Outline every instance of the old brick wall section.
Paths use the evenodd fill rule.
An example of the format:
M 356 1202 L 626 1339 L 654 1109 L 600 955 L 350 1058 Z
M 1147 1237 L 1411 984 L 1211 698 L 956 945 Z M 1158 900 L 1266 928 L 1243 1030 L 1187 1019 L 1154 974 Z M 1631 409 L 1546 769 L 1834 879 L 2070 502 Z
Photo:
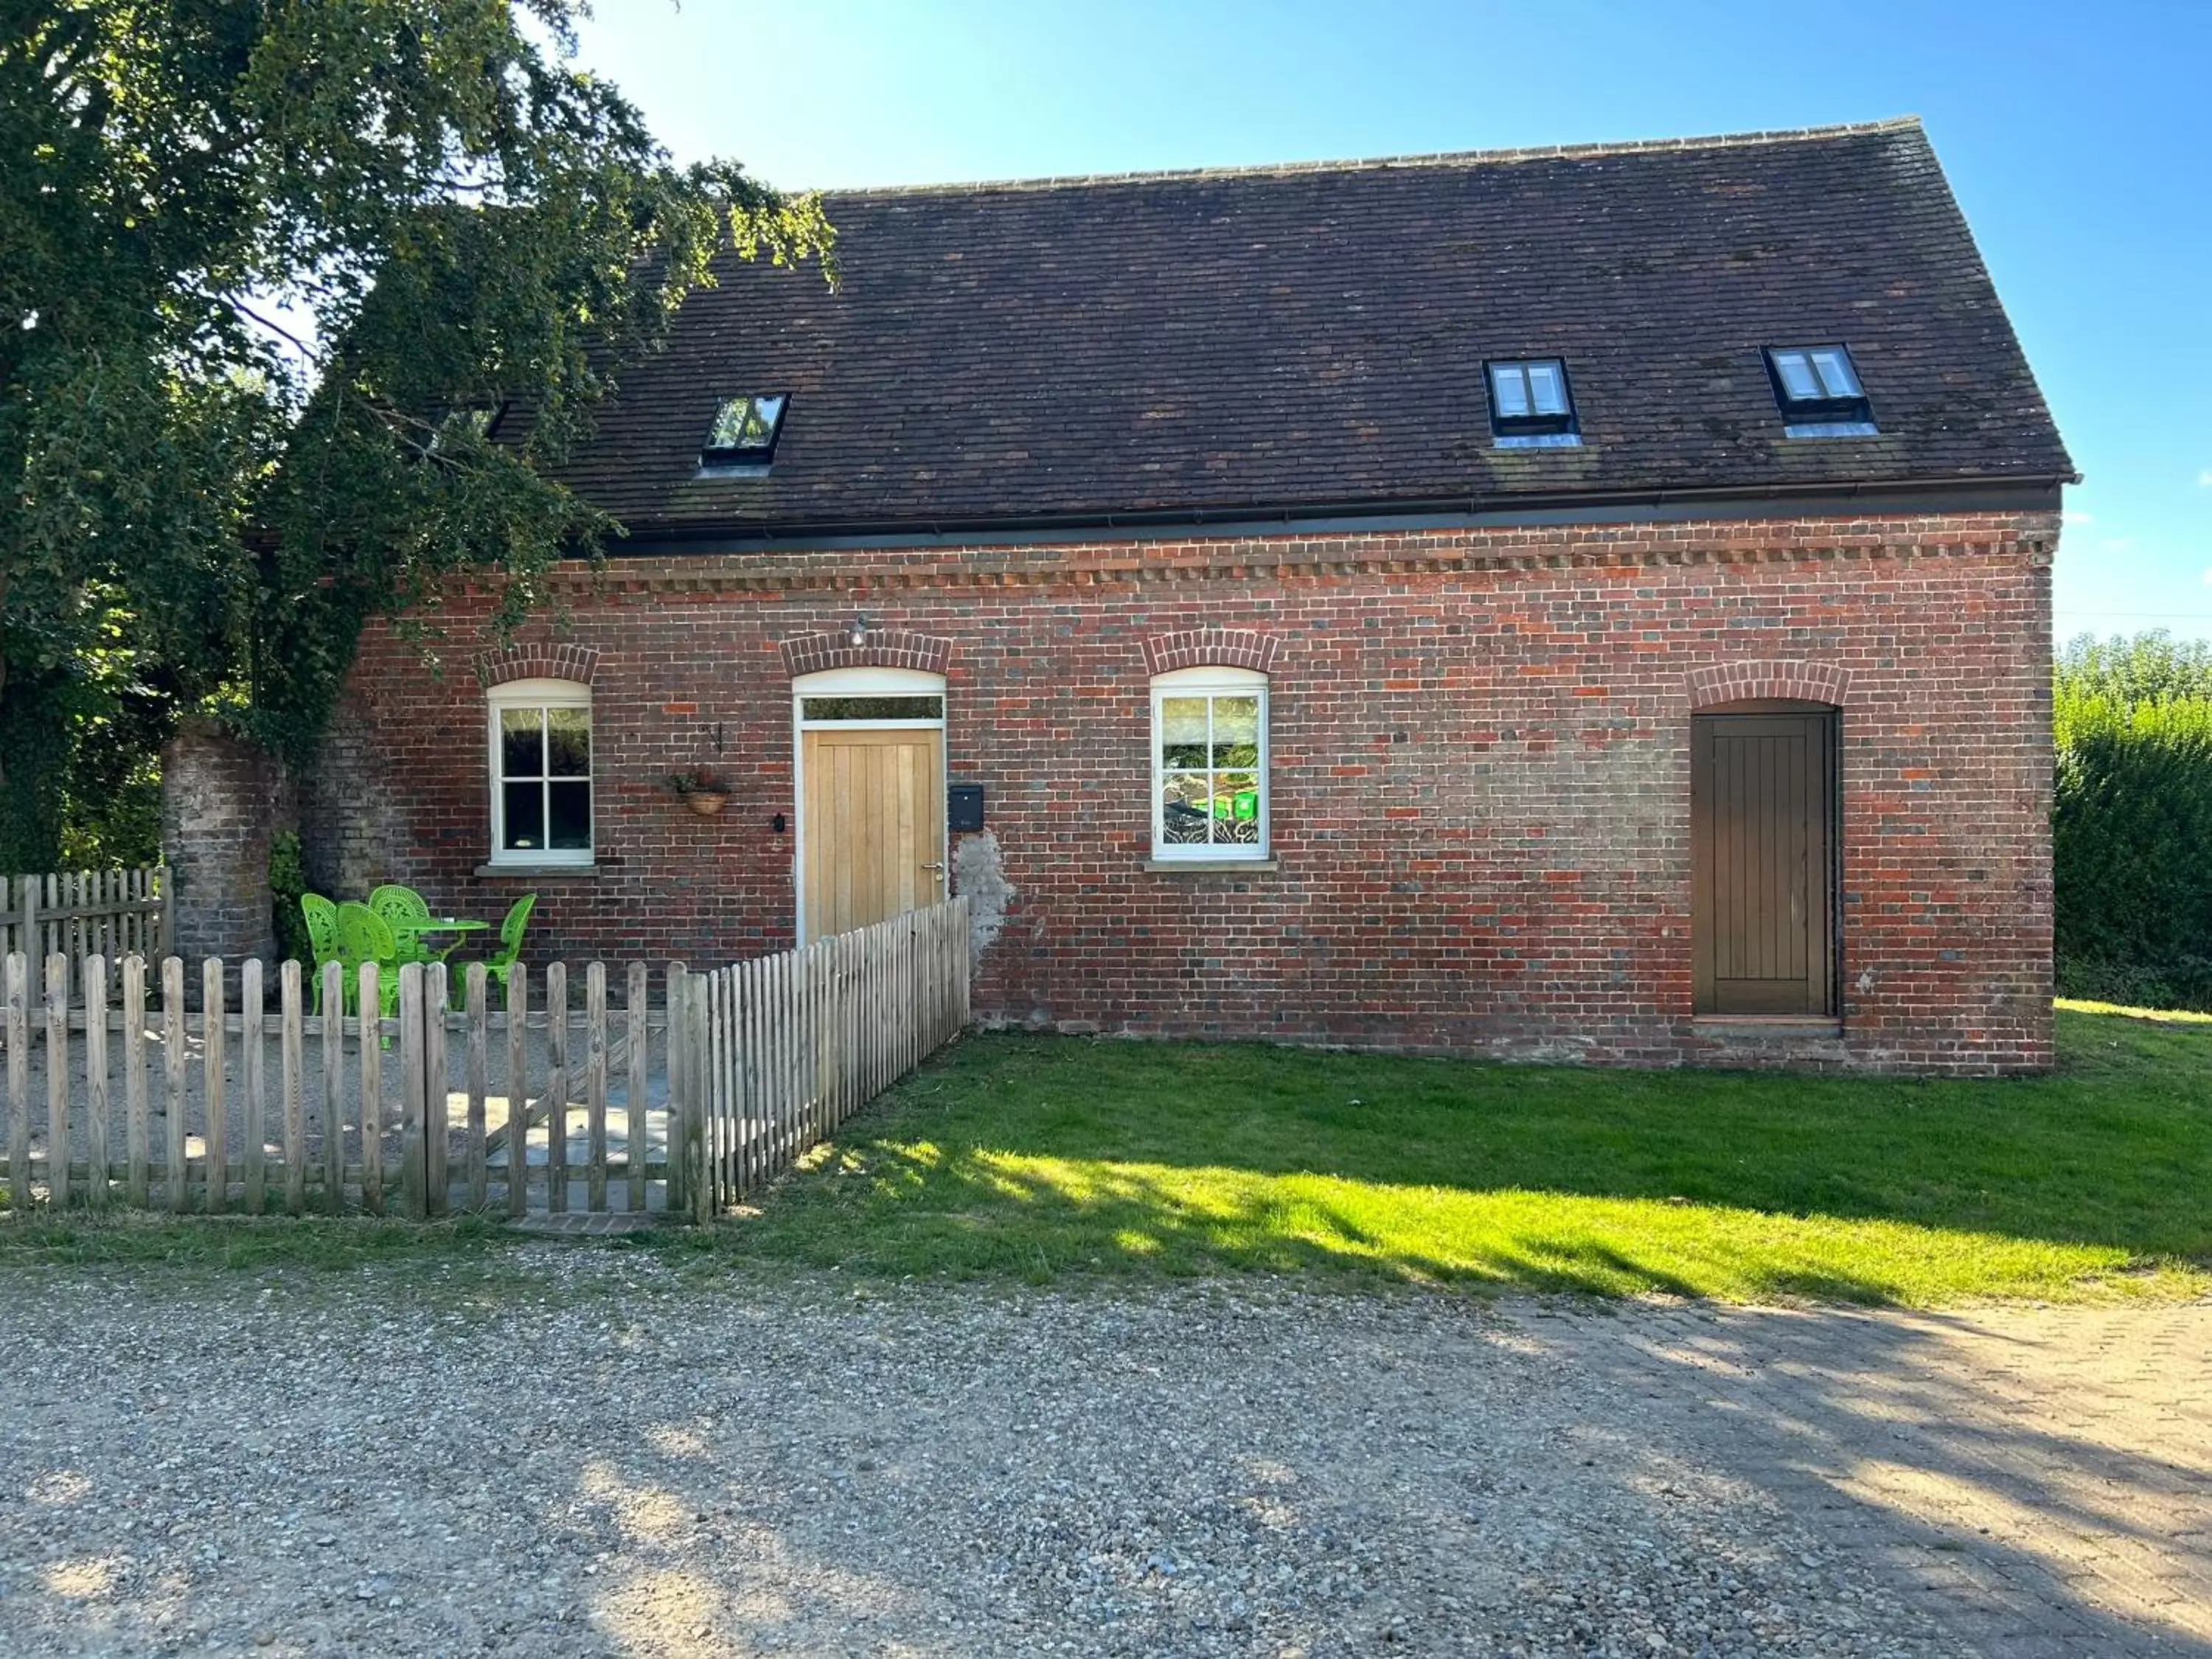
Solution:
M 791 664 L 836 654 L 856 611 L 903 652 L 935 651 L 948 678 L 948 775 L 988 786 L 989 818 L 1018 897 L 981 972 L 978 1010 L 1013 1022 L 1139 1032 L 1273 1037 L 1659 1064 L 1704 1060 L 1968 1071 L 2033 1069 L 2050 1060 L 2049 514 L 1984 515 L 1213 538 L 1184 541 L 618 560 L 598 586 L 579 580 L 562 647 L 591 654 L 599 865 L 589 876 L 484 875 L 488 813 L 481 690 L 467 673 L 431 678 L 387 631 L 371 634 L 353 679 L 354 741 L 323 798 L 388 803 L 387 874 L 424 888 L 434 904 L 494 917 L 516 891 L 538 890 L 537 953 L 729 960 L 791 941 L 793 834 L 770 823 L 792 811 Z M 1691 1019 L 1688 769 L 1691 711 L 1740 696 L 1807 696 L 1842 707 L 1844 1033 L 1754 1037 Z M 1212 657 L 1270 672 L 1275 872 L 1231 875 L 1149 870 L 1148 676 Z M 665 792 L 667 774 L 700 765 L 728 776 L 737 793 L 721 817 L 699 818 Z
M 173 952 L 193 964 L 210 956 L 234 963 L 248 957 L 274 958 L 276 948 L 268 871 L 270 837 L 285 808 L 283 769 L 267 751 L 228 734 L 210 721 L 187 720 L 173 736 L 162 753 L 162 843 L 170 869 L 170 936 Z

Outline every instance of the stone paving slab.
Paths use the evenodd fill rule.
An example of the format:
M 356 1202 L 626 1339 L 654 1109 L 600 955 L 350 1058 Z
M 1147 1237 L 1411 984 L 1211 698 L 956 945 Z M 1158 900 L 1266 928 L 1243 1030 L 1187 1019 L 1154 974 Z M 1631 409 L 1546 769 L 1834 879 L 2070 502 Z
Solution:
M 670 1220 L 665 1212 L 570 1212 L 555 1214 L 540 1209 L 507 1223 L 509 1231 L 528 1234 L 562 1237 L 606 1236 L 647 1231 L 665 1224 Z
M 1754 1310 L 1650 1303 L 1620 1310 L 1522 1304 L 1515 1316 L 1535 1339 L 1638 1397 L 1641 1417 L 1682 1456 L 1717 1465 L 1775 1495 L 1832 1541 L 1846 1544 L 1990 1659 L 2212 1659 L 2212 1304 L 2107 1308 L 1992 1308 L 1952 1313 Z

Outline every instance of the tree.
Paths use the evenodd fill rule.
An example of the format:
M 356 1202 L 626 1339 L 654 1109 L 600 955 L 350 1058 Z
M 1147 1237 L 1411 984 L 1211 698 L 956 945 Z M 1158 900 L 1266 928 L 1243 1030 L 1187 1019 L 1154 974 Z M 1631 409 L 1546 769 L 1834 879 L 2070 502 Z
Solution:
M 827 264 L 833 236 L 814 198 L 785 198 L 725 162 L 676 167 L 620 93 L 575 64 L 573 28 L 583 0 L 0 0 L 0 870 L 52 867 L 73 779 L 114 774 L 116 741 L 139 742 L 182 710 L 210 711 L 292 758 L 311 752 L 368 614 L 431 600 L 443 580 L 471 571 L 498 586 L 501 627 L 538 606 L 555 559 L 596 550 L 616 527 L 550 476 L 627 361 L 652 346 L 718 249 Z

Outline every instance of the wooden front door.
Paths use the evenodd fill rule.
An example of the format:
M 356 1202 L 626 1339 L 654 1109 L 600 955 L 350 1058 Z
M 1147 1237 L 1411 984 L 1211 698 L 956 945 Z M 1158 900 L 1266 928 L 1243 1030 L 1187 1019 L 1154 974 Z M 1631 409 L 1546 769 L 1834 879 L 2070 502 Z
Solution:
M 937 902 L 944 895 L 945 829 L 941 729 L 852 726 L 803 732 L 804 930 L 809 939 L 865 926 Z
M 1745 713 L 1696 715 L 1692 720 L 1692 885 L 1695 1011 L 1699 1014 L 1831 1016 L 1834 1011 L 1835 817 L 1834 724 L 1831 713 Z

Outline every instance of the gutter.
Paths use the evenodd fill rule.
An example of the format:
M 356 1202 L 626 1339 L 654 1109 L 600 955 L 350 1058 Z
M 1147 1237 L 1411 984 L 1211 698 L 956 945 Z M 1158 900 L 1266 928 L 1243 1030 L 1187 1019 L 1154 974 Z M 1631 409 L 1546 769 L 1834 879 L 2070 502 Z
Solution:
M 1355 501 L 1283 506 L 1221 506 L 1048 514 L 994 514 L 955 518 L 793 520 L 781 523 L 639 527 L 605 547 L 611 560 L 671 550 L 750 552 L 957 544 L 965 545 L 1101 539 L 1161 540 L 1201 532 L 1313 533 L 1529 525 L 1746 519 L 1771 516 L 1775 504 L 1788 503 L 1793 514 L 2057 510 L 2060 486 L 2080 482 L 2079 473 L 2008 479 L 1973 478 L 1661 489 L 1633 491 L 1445 496 L 1381 503 Z

